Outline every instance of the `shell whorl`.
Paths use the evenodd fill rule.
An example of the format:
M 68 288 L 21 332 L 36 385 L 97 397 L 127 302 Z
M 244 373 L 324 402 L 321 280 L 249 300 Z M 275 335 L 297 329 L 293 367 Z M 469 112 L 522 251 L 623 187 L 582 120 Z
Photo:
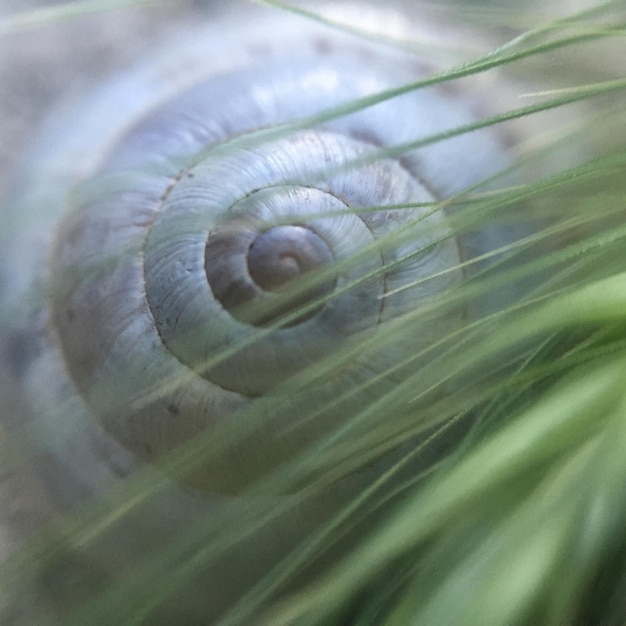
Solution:
M 54 227 L 55 241 L 46 241 L 40 256 L 18 281 L 32 285 L 47 260 L 47 308 L 35 311 L 41 329 L 50 327 L 50 347 L 66 372 L 62 387 L 76 387 L 86 408 L 122 446 L 148 461 L 155 461 L 218 422 L 238 414 L 254 399 L 278 393 L 284 382 L 345 348 L 355 348 L 388 320 L 414 309 L 464 280 L 460 265 L 502 234 L 494 230 L 464 239 L 452 237 L 443 212 L 432 210 L 432 203 L 471 186 L 505 168 L 510 160 L 491 129 L 462 135 L 389 159 L 378 152 L 472 122 L 472 100 L 444 89 L 414 90 L 371 106 L 349 109 L 350 102 L 424 78 L 427 71 L 412 55 L 291 16 L 283 16 L 285 37 L 279 42 L 268 40 L 269 21 L 199 33 L 99 91 L 88 101 L 60 146 L 47 137 L 42 158 L 46 195 L 28 201 Z M 211 490 L 235 492 L 262 468 L 289 454 L 282 449 L 317 436 L 319 426 L 303 425 L 292 438 L 276 439 L 277 426 L 257 432 L 254 446 L 263 460 L 237 475 L 228 464 L 238 463 L 243 451 L 235 449 L 217 473 L 213 464 L 190 481 Z M 379 363 L 352 361 L 339 376 L 340 384 L 360 384 L 365 377 L 383 377 L 392 357 L 385 355 Z M 471 311 L 461 310 L 433 323 L 430 335 L 404 347 L 412 351 L 455 328 Z

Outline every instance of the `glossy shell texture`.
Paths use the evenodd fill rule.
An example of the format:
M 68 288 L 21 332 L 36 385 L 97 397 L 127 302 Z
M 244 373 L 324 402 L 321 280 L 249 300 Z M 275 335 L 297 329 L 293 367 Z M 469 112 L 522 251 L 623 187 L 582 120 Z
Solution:
M 239 419 L 255 403 L 255 418 L 263 417 L 263 402 L 299 388 L 289 381 L 342 351 L 351 354 L 330 384 L 307 396 L 307 403 L 384 375 L 392 365 L 473 318 L 504 306 L 515 296 L 503 289 L 501 301 L 477 301 L 435 319 L 410 341 L 394 344 L 376 360 L 359 356 L 358 347 L 387 323 L 461 284 L 481 263 L 463 269 L 463 263 L 521 236 L 513 227 L 495 226 L 457 238 L 434 204 L 502 171 L 512 162 L 495 129 L 480 130 L 404 152 L 384 151 L 471 123 L 481 111 L 475 96 L 449 86 L 390 91 L 419 81 L 436 71 L 427 59 L 389 44 L 290 14 L 258 10 L 258 14 L 184 33 L 148 60 L 56 114 L 33 149 L 34 159 L 16 182 L 3 252 L 3 282 L 10 308 L 2 342 L 34 436 L 53 457 L 55 442 L 63 441 L 63 470 L 75 478 L 63 483 L 61 498 L 72 499 L 76 491 L 90 492 L 141 460 L 155 462 L 224 420 Z M 293 408 L 266 404 L 271 426 L 258 425 L 246 440 L 196 472 L 188 481 L 208 492 L 232 494 L 325 430 L 325 421 L 298 420 Z M 401 20 L 373 12 L 379 29 L 408 40 L 415 32 Z M 340 4 L 335 17 L 346 22 L 366 21 L 369 12 Z M 388 96 L 370 104 L 364 99 L 387 92 Z

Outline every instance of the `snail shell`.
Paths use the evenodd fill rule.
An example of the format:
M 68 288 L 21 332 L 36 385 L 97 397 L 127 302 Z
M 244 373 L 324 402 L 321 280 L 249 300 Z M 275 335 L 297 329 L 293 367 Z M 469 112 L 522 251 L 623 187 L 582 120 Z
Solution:
M 187 607 L 207 623 L 235 601 L 345 500 L 348 490 L 315 496 L 259 529 L 253 522 L 268 503 L 246 499 L 245 489 L 350 420 L 373 401 L 386 397 L 403 378 L 402 362 L 412 369 L 424 366 L 414 355 L 471 321 L 519 300 L 517 285 L 422 315 L 440 295 L 449 293 L 489 265 L 484 255 L 526 235 L 524 228 L 482 221 L 479 230 L 456 233 L 438 203 L 499 173 L 513 163 L 498 128 L 483 129 L 392 155 L 384 151 L 470 123 L 485 113 L 477 93 L 456 85 L 411 89 L 368 106 L 354 106 L 359 100 L 414 83 L 436 71 L 429 58 L 287 13 L 255 11 L 246 14 L 191 30 L 139 65 L 53 114 L 16 177 L 6 216 L 0 266 L 4 302 L 0 357 L 18 404 L 13 423 L 36 449 L 43 480 L 61 509 L 101 494 L 138 467 L 149 477 L 157 475 L 161 489 L 122 517 L 112 504 L 115 523 L 77 551 L 90 578 L 95 564 L 117 581 L 120 563 L 140 563 L 197 527 L 198 519 L 249 520 L 256 530 L 223 549 L 193 587 L 176 597 L 162 623 L 191 623 Z M 420 29 L 386 10 L 369 12 L 361 6 L 334 5 L 335 17 L 349 24 L 372 23 L 392 38 L 411 40 Z M 162 480 L 161 461 L 214 432 L 217 443 L 192 469 Z M 57 597 L 79 598 L 73 561 L 68 576 L 54 563 L 44 585 Z M 387 332 L 400 319 L 403 333 Z
M 363 403 L 386 387 L 364 386 L 371 378 L 394 384 L 389 368 L 473 318 L 498 309 L 515 297 L 514 290 L 502 290 L 500 300 L 479 300 L 431 319 L 415 336 L 393 344 L 375 360 L 357 350 L 385 324 L 463 283 L 481 264 L 462 270 L 462 264 L 520 237 L 519 229 L 494 225 L 454 237 L 443 212 L 432 205 L 504 170 L 512 161 L 495 129 L 475 131 L 386 158 L 384 150 L 471 123 L 480 107 L 473 94 L 446 87 L 410 90 L 367 107 L 350 104 L 419 80 L 434 71 L 428 60 L 390 45 L 287 14 L 253 13 L 232 23 L 208 25 L 178 41 L 52 118 L 32 152 L 36 155 L 16 183 L 8 239 L 3 242 L 3 283 L 11 308 L 3 340 L 12 375 L 17 379 L 28 427 L 49 452 L 59 445 L 64 454 L 49 453 L 70 477 L 62 481 L 60 499 L 73 499 L 76 492 L 93 492 L 113 475 L 127 473 L 139 459 L 154 463 L 224 421 L 243 420 L 252 403 L 258 425 L 184 479 L 210 493 L 234 494 L 325 432 L 338 415 L 318 420 L 297 420 L 293 406 L 280 410 L 272 399 L 295 392 L 290 380 L 343 352 L 353 355 L 336 375 L 305 397 L 305 403 L 324 405 L 341 390 L 364 387 Z M 407 38 L 415 32 L 404 23 L 373 11 L 379 25 Z M 364 20 L 367 10 L 342 5 L 334 9 L 345 22 Z

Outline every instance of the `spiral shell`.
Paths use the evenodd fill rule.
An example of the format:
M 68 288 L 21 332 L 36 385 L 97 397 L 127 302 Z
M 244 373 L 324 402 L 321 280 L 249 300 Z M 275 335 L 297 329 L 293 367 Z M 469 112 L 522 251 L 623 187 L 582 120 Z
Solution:
M 289 401 L 283 410 L 267 400 L 295 392 L 293 379 L 340 353 L 350 354 L 332 379 L 304 396 L 311 405 L 372 379 L 393 385 L 390 368 L 478 315 L 500 308 L 513 296 L 503 288 L 501 301 L 477 301 L 433 318 L 415 337 L 393 344 L 375 360 L 358 348 L 389 321 L 415 310 L 464 282 L 471 272 L 463 264 L 519 236 L 514 228 L 495 226 L 456 237 L 437 203 L 504 170 L 512 161 L 494 129 L 475 131 L 404 152 L 388 150 L 472 123 L 480 107 L 473 95 L 443 87 L 403 89 L 434 72 L 427 60 L 385 44 L 295 16 L 258 14 L 235 24 L 203 27 L 102 88 L 53 119 L 34 150 L 38 156 L 17 186 L 11 241 L 5 242 L 5 282 L 10 301 L 20 303 L 4 340 L 36 429 L 71 439 L 82 483 L 99 482 L 101 472 L 127 472 L 136 457 L 153 463 L 224 421 L 245 418 L 247 408 L 255 402 L 255 419 L 268 417 L 247 436 L 187 477 L 189 483 L 214 493 L 235 493 L 324 432 L 337 415 L 299 422 Z M 339 15 L 354 21 L 363 10 L 340 6 Z M 362 403 L 381 392 L 377 385 L 366 387 Z M 95 444 L 109 469 L 90 459 Z

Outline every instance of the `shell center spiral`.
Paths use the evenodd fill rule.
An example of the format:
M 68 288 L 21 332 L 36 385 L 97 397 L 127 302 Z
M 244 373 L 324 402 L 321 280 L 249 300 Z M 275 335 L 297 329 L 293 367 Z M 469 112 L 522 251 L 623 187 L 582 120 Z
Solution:
M 302 275 L 315 269 L 333 262 L 333 256 L 329 247 L 323 239 L 309 228 L 301 226 L 276 226 L 260 234 L 252 243 L 249 249 L 247 259 L 250 276 L 259 287 L 265 291 L 277 291 Z M 320 296 L 332 291 L 333 285 L 319 285 Z
M 210 237 L 207 244 L 205 269 L 210 286 L 219 302 L 238 320 L 253 325 L 267 325 L 287 316 L 285 325 L 292 325 L 309 319 L 324 307 L 324 297 L 332 293 L 336 286 L 336 277 L 322 270 L 326 267 L 331 267 L 335 260 L 331 248 L 322 237 L 309 227 L 298 225 L 279 225 L 254 233 L 246 228 L 240 229 L 231 227 Z

